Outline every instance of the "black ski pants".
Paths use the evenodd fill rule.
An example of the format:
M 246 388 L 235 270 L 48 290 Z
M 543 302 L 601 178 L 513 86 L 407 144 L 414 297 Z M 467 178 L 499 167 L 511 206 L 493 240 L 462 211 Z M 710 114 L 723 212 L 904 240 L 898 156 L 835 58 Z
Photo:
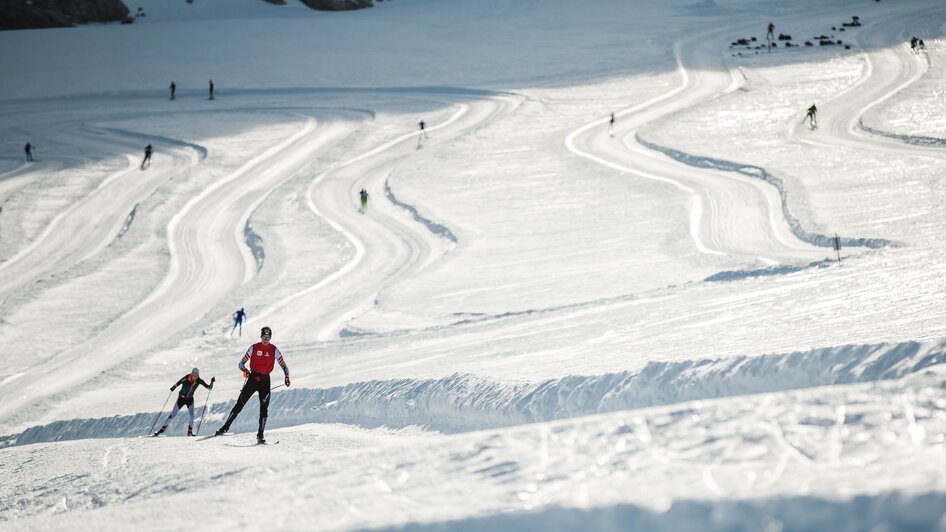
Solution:
M 246 403 L 255 393 L 259 394 L 260 407 L 258 437 L 262 438 L 265 427 L 268 414 L 268 408 L 270 397 L 270 376 L 267 374 L 255 373 L 251 373 L 247 379 L 236 402 L 227 419 L 223 427 L 224 431 L 228 431 L 230 426 L 237 416 L 242 410 Z

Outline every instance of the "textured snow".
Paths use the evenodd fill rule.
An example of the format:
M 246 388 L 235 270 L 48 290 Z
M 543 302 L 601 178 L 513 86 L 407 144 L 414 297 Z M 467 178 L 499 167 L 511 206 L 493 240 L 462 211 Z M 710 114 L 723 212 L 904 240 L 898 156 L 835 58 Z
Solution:
M 0 381 L 0 530 L 190 528 L 197 521 L 209 529 L 582 530 L 946 530 L 946 306 L 943 101 L 946 7 L 934 0 L 892 3 L 752 1 L 397 0 L 358 12 L 328 13 L 250 0 L 143 1 L 147 16 L 132 24 L 0 33 L 0 337 L 6 370 Z M 185 437 L 186 411 L 161 438 L 145 438 L 172 383 L 194 366 L 218 383 L 195 397 L 203 435 L 219 427 L 243 383 L 235 364 L 262 325 L 269 325 L 292 370 L 292 387 L 273 390 L 267 447 L 255 447 L 257 399 L 250 400 L 229 435 L 197 443 Z M 850 45 L 749 50 L 728 43 L 762 33 L 768 20 L 800 42 L 824 32 Z M 231 335 L 231 314 L 243 306 L 249 315 L 242 336 Z M 816 130 L 802 124 L 803 110 L 814 101 L 820 108 Z M 913 34 L 926 40 L 927 51 L 914 55 L 905 44 Z M 364 187 L 372 195 L 367 213 L 359 213 L 357 192 Z M 156 146 L 152 166 L 138 167 L 146 143 Z M 21 161 L 26 141 L 38 147 L 34 164 Z M 864 26 L 831 31 L 856 13 Z M 216 82 L 216 100 L 206 100 L 207 78 Z M 177 100 L 167 100 L 170 80 L 178 82 Z

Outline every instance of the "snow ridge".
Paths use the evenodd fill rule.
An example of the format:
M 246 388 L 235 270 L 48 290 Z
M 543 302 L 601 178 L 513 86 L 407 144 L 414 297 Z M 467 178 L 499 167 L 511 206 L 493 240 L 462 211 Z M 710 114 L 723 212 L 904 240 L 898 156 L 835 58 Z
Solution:
M 946 363 L 946 339 L 928 343 L 910 342 L 837 346 L 783 354 L 648 363 L 641 371 L 612 373 L 592 376 L 573 375 L 531 383 L 508 383 L 460 373 L 437 379 L 403 379 L 367 381 L 323 389 L 293 389 L 273 394 L 270 407 L 270 428 L 317 422 L 346 423 L 369 427 L 393 427 L 422 426 L 442 432 L 466 432 L 690 401 L 831 385 L 895 379 L 922 372 L 934 365 Z M 5 445 L 77 439 L 143 435 L 155 419 L 156 413 L 143 413 L 107 418 L 65 420 L 31 428 L 16 436 L 7 436 Z M 242 416 L 232 425 L 235 432 L 256 430 L 255 399 L 251 399 Z M 233 400 L 211 406 L 203 425 L 216 428 L 233 406 Z M 182 434 L 186 416 L 178 416 L 168 433 Z
M 452 242 L 457 243 L 458 239 L 450 229 L 440 224 L 434 222 L 422 216 L 418 210 L 413 206 L 398 200 L 390 186 L 389 181 L 385 180 L 384 188 L 386 196 L 394 205 L 410 212 L 414 219 L 428 228 L 432 233 L 446 238 Z
M 920 146 L 942 146 L 946 145 L 946 139 L 934 137 L 918 135 L 913 135 L 894 133 L 873 128 L 866 125 L 862 118 L 858 124 L 860 129 L 872 134 L 898 140 L 908 144 Z
M 501 513 L 446 522 L 425 524 L 412 524 L 374 530 L 407 531 L 448 531 L 512 530 L 552 532 L 574 530 L 642 530 L 675 532 L 688 531 L 773 530 L 791 531 L 814 530 L 941 530 L 942 509 L 946 503 L 946 494 L 935 492 L 915 494 L 893 491 L 872 495 L 863 495 L 844 500 L 806 496 L 735 500 L 676 500 L 665 512 L 657 511 L 641 506 L 626 504 L 589 508 L 551 507 L 532 512 Z
M 253 230 L 249 219 L 247 219 L 244 229 L 244 239 L 247 246 L 251 251 L 257 266 L 256 270 L 258 274 L 262 269 L 265 258 L 265 251 L 262 238 Z
M 792 231 L 799 239 L 819 247 L 834 247 L 834 236 L 808 232 L 791 212 L 788 206 L 788 196 L 782 180 L 761 167 L 708 157 L 694 155 L 646 141 L 638 133 L 635 137 L 638 143 L 652 150 L 662 153 L 679 162 L 692 167 L 719 170 L 738 173 L 749 177 L 761 179 L 775 187 L 779 191 L 783 214 Z M 864 238 L 840 237 L 841 244 L 846 247 L 854 247 L 879 248 L 895 245 L 893 241 L 877 238 Z

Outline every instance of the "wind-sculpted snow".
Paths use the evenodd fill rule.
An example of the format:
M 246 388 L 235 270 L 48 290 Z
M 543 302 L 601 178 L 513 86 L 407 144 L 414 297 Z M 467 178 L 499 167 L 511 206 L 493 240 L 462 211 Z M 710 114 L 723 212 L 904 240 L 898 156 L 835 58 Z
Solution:
M 825 247 L 834 247 L 834 236 L 812 233 L 804 229 L 800 221 L 792 214 L 788 204 L 788 195 L 782 179 L 771 174 L 766 169 L 761 167 L 708 157 L 694 155 L 646 141 L 638 134 L 636 138 L 637 142 L 646 147 L 664 154 L 677 161 L 693 167 L 733 172 L 750 177 L 760 179 L 774 186 L 779 192 L 783 214 L 792 231 L 799 239 L 816 246 Z M 847 247 L 856 247 L 879 248 L 896 245 L 887 239 L 859 237 L 840 237 L 841 245 Z
M 504 513 L 429 524 L 417 524 L 373 530 L 412 532 L 506 530 L 551 532 L 577 530 L 640 530 L 678 532 L 697 531 L 702 532 L 744 530 L 778 530 L 784 532 L 818 530 L 848 531 L 867 530 L 941 530 L 946 498 L 946 494 L 939 492 L 917 494 L 894 492 L 859 496 L 847 500 L 839 500 L 810 496 L 736 500 L 677 500 L 665 511 L 657 511 L 641 506 L 627 504 L 590 508 L 553 507 L 531 512 Z
M 897 379 L 946 362 L 946 340 L 931 343 L 906 342 L 895 344 L 847 345 L 786 354 L 678 361 L 651 362 L 639 371 L 588 376 L 574 375 L 532 383 L 510 383 L 459 373 L 438 379 L 373 380 L 324 389 L 292 389 L 272 394 L 268 426 L 275 428 L 315 422 L 395 427 L 422 426 L 441 432 L 460 432 L 496 428 L 691 401 L 832 385 Z M 28 429 L 16 438 L 16 444 L 146 434 L 156 416 L 155 412 L 108 418 L 66 420 Z M 254 398 L 231 428 L 236 432 L 256 430 L 256 404 Z M 235 402 L 212 404 L 203 427 L 218 427 Z M 182 434 L 186 416 L 178 416 L 168 432 Z

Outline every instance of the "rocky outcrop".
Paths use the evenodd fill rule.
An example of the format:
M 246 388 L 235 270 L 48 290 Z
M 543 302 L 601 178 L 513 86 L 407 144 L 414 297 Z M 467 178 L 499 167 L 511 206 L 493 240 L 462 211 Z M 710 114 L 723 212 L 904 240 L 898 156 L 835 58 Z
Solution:
M 67 27 L 92 22 L 130 22 L 129 11 L 121 0 L 0 0 L 0 30 L 45 28 L 54 27 Z
M 304 4 L 313 9 L 320 10 L 331 11 L 352 10 L 373 7 L 373 0 L 299 0 Z

